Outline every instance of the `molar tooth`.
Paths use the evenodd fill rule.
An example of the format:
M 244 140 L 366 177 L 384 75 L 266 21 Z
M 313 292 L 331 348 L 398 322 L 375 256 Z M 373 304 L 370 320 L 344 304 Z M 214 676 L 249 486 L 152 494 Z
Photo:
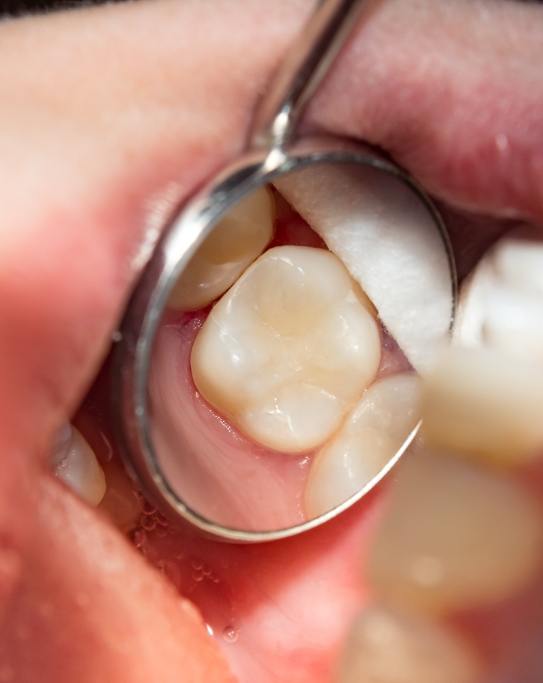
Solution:
M 399 180 L 375 170 L 349 166 L 315 165 L 277 179 L 275 183 L 278 190 L 321 237 L 331 251 L 337 255 L 374 304 L 381 319 L 413 366 L 420 372 L 429 366 L 436 350 L 447 343 L 452 310 L 452 285 L 450 264 L 446 246 L 429 213 L 420 200 Z
M 214 307 L 196 338 L 191 355 L 191 366 L 195 384 L 206 400 L 237 427 L 259 443 L 283 452 L 300 452 L 319 446 L 336 430 L 344 416 L 376 374 L 380 359 L 380 339 L 377 325 L 359 289 L 337 257 L 323 249 L 290 246 L 270 249 L 252 265 Z
M 364 610 L 352 626 L 345 651 L 341 662 L 340 683 L 479 683 L 482 668 L 479 659 L 459 636 L 445 626 L 420 617 L 409 616 L 380 607 L 371 607 Z
M 457 321 L 455 327 L 455 338 L 461 345 L 473 347 L 485 346 L 543 363 L 543 244 L 540 231 L 524 227 L 508 234 L 489 249 L 461 288 Z
M 394 483 L 389 504 L 370 549 L 366 570 L 370 584 L 384 602 L 415 612 L 439 614 L 493 604 L 514 595 L 532 580 L 540 568 L 543 549 L 543 524 L 540 506 L 522 486 L 492 469 L 439 453 L 412 453 L 400 464 L 398 476 Z
M 306 516 L 310 518 L 330 510 L 363 488 L 391 461 L 416 425 L 419 418 L 418 411 L 419 379 L 415 374 L 401 373 L 378 381 L 368 388 L 358 406 L 352 411 L 339 431 L 328 444 L 321 449 L 312 463 L 305 494 Z
M 543 244 L 541 232 L 541 228 L 531 228 L 527 226 L 523 227 L 510 233 L 497 242 L 493 250 L 493 257 L 495 270 L 504 280 L 514 283 L 517 288 L 536 293 L 543 296 Z
M 504 464 L 519 464 L 535 457 L 543 446 L 543 369 L 513 357 L 504 356 L 496 351 L 453 347 L 443 353 L 433 369 L 425 378 L 422 394 L 422 412 L 425 438 L 430 445 L 446 448 Z
M 75 427 L 67 424 L 62 430 L 55 446 L 55 450 L 52 456 L 52 465 L 54 474 L 90 505 L 97 506 L 102 500 L 106 491 L 106 484 L 104 472 L 89 444 Z
M 198 249 L 179 279 L 170 295 L 169 307 L 182 310 L 195 310 L 205 307 L 225 292 L 236 280 L 243 271 L 264 249 L 272 238 L 275 211 L 273 194 L 266 188 L 262 186 L 244 198 L 229 210 Z

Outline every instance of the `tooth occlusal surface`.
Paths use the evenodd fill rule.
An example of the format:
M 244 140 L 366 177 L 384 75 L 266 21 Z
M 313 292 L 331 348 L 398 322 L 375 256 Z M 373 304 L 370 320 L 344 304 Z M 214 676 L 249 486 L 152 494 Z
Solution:
M 482 668 L 479 659 L 461 638 L 445 626 L 420 617 L 409 616 L 381 607 L 369 607 L 359 616 L 352 627 L 341 662 L 340 683 L 479 683 Z
M 339 426 L 343 418 L 375 376 L 380 362 L 380 333 L 369 302 L 337 257 L 324 249 L 288 246 L 270 249 L 252 265 L 214 307 L 196 338 L 191 355 L 192 374 L 197 388 L 208 402 L 242 432 L 259 443 L 282 452 L 302 452 L 321 445 Z
M 419 400 L 420 380 L 414 373 L 400 373 L 375 382 L 365 393 L 362 399 L 330 442 L 322 448 L 312 463 L 305 493 L 306 516 L 313 517 L 328 511 L 358 492 L 383 470 L 396 454 L 419 420 L 418 404 Z
M 106 492 L 106 482 L 104 472 L 96 457 L 94 452 L 86 440 L 76 428 L 67 424 L 62 430 L 52 457 L 53 473 L 81 498 L 91 505 L 96 506 L 100 504 Z
M 244 198 L 228 211 L 198 249 L 181 275 L 170 295 L 168 304 L 170 308 L 188 311 L 196 310 L 205 307 L 225 292 L 236 280 L 243 271 L 264 249 L 272 238 L 275 212 L 273 195 L 269 189 L 261 187 Z

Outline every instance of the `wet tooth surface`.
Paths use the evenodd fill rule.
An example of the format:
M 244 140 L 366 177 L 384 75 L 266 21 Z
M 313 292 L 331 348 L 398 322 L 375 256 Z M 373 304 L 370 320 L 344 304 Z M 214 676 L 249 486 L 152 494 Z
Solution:
M 447 340 L 452 306 L 450 266 L 444 243 L 427 211 L 415 195 L 396 179 L 370 169 L 348 167 L 313 166 L 276 180 L 275 184 L 279 191 L 322 238 L 330 250 L 340 258 L 377 308 L 381 319 L 413 366 L 419 371 L 427 367 L 436 349 Z
M 106 491 L 106 483 L 104 473 L 92 449 L 88 443 L 77 429 L 68 425 L 63 430 L 52 458 L 52 462 L 54 474 L 61 480 L 81 498 L 91 505 L 96 506 L 102 501 Z
M 444 626 L 419 617 L 408 616 L 379 607 L 369 607 L 359 616 L 352 628 L 341 664 L 340 683 L 479 683 L 481 667 L 477 657 L 460 637 Z
M 418 422 L 418 404 L 420 379 L 413 373 L 401 373 L 378 381 L 367 390 L 359 404 L 352 412 L 331 442 L 318 453 L 311 467 L 305 494 L 306 515 L 313 517 L 333 508 L 366 486 L 391 460 Z
M 244 433 L 259 443 L 282 452 L 300 452 L 319 446 L 336 430 L 344 416 L 362 394 L 377 372 L 381 355 L 379 331 L 365 298 L 338 258 L 328 251 L 309 247 L 290 247 L 271 248 L 252 265 L 214 307 L 196 337 L 191 356 L 191 368 L 196 387 L 210 404 Z
M 387 603 L 418 612 L 443 613 L 497 603 L 519 591 L 533 578 L 541 564 L 543 548 L 543 523 L 540 507 L 523 487 L 492 469 L 474 465 L 468 461 L 443 454 L 417 453 L 409 453 L 399 466 L 399 474 L 391 493 L 390 503 L 372 544 L 366 570 L 368 578 L 377 595 Z
M 107 490 L 99 506 L 100 510 L 109 517 L 114 525 L 125 533 L 135 529 L 141 513 L 141 498 L 134 490 L 134 485 L 128 477 L 119 461 L 115 459 L 104 465 L 107 486 Z
M 543 362 L 543 243 L 540 230 L 525 227 L 516 230 L 501 239 L 487 252 L 461 288 L 458 318 L 455 327 L 455 338 L 461 345 L 474 347 L 485 346 L 521 356 L 526 359 Z
M 172 308 L 190 311 L 205 307 L 225 292 L 235 281 L 247 266 L 261 253 L 272 238 L 275 209 L 272 192 L 265 188 L 259 188 L 232 207 L 201 245 L 181 276 L 170 296 L 169 305 Z
M 494 351 L 456 347 L 444 352 L 431 372 L 426 376 L 422 393 L 423 428 L 426 440 L 433 445 L 451 449 L 505 464 L 518 464 L 534 457 L 543 444 L 543 368 Z

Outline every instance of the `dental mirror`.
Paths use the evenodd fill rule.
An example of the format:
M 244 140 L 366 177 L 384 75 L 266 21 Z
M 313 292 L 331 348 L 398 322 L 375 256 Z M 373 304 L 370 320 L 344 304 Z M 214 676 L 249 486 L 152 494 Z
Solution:
M 244 157 L 222 172 L 182 208 L 164 232 L 128 306 L 116 351 L 114 405 L 125 464 L 146 495 L 168 515 L 186 520 L 204 532 L 226 540 L 250 542 L 288 537 L 323 523 L 359 500 L 386 475 L 405 451 L 417 432 L 419 376 L 449 336 L 456 302 L 456 279 L 451 251 L 441 219 L 423 190 L 401 169 L 373 149 L 336 138 L 294 138 L 295 124 L 302 108 L 347 35 L 363 2 L 321 2 L 301 42 L 289 55 L 256 119 L 251 147 Z

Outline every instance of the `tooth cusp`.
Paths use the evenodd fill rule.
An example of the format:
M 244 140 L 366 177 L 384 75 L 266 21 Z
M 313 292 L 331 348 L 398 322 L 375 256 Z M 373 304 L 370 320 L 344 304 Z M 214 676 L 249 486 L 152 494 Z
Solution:
M 63 428 L 52 457 L 53 473 L 82 499 L 92 506 L 98 506 L 106 494 L 106 482 L 104 472 L 96 457 L 94 452 L 84 437 L 75 427 L 68 425 Z
M 270 249 L 252 265 L 214 307 L 196 338 L 191 355 L 192 374 L 197 388 L 208 402 L 245 434 L 259 443 L 282 452 L 302 452 L 319 446 L 336 430 L 345 415 L 375 376 L 380 362 L 380 333 L 368 303 L 337 257 L 324 249 L 288 246 Z
M 543 364 L 543 243 L 539 233 L 525 227 L 508 234 L 491 247 L 464 283 L 461 290 L 454 339 L 463 346 L 476 347 L 486 347 Z

